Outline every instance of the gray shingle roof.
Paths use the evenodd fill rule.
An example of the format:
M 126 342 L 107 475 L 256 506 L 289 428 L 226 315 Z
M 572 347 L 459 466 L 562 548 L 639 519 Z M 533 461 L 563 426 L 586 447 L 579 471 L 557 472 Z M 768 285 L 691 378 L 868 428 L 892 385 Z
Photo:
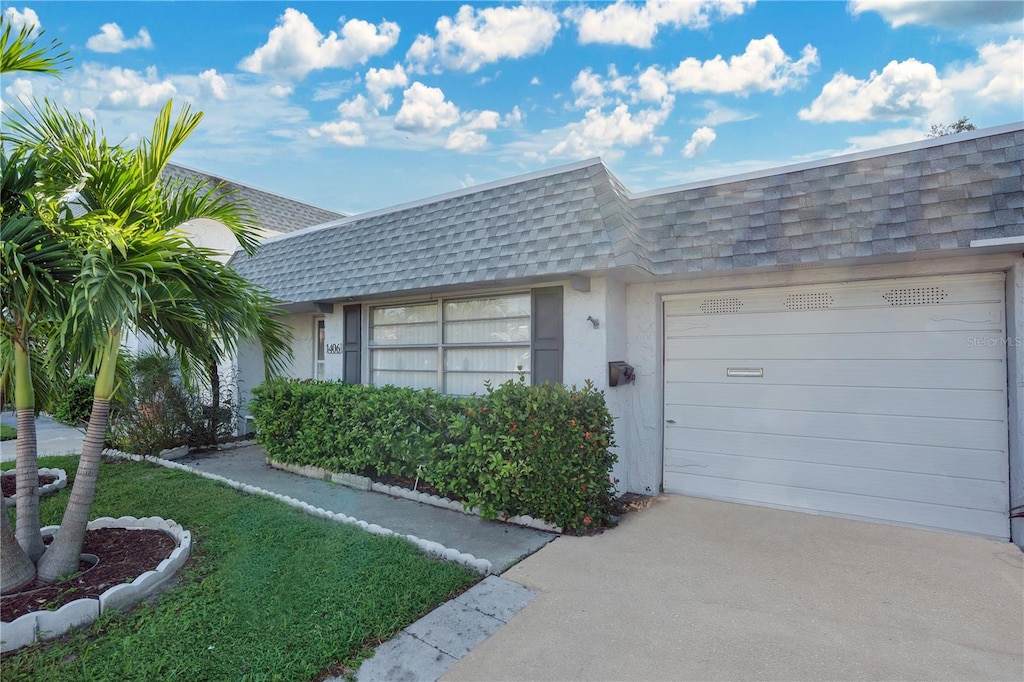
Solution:
M 268 240 L 253 257 L 237 252 L 230 263 L 242 274 L 268 288 L 277 298 L 295 303 L 605 271 L 630 266 L 658 275 L 748 268 L 968 247 L 972 240 L 1024 235 L 1024 123 L 1001 128 L 705 184 L 673 188 L 632 196 L 598 159 L 334 222 Z
M 246 201 L 254 214 L 259 227 L 266 231 L 285 233 L 311 226 L 326 223 L 345 216 L 345 214 L 324 209 L 219 177 L 214 175 L 175 164 L 169 164 L 165 169 L 162 177 L 168 181 L 182 180 L 191 182 L 197 179 L 213 184 L 224 183 Z

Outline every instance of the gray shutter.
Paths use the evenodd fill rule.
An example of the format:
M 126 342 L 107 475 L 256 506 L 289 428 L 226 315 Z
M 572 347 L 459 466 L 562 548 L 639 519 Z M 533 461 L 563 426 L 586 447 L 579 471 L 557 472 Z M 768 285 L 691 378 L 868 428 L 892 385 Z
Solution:
M 344 307 L 343 312 L 344 339 L 343 344 L 343 353 L 344 367 L 343 382 L 349 384 L 356 384 L 361 383 L 361 305 L 349 305 Z
M 563 353 L 563 288 L 558 286 L 532 290 L 532 381 L 536 386 L 545 382 L 562 383 Z

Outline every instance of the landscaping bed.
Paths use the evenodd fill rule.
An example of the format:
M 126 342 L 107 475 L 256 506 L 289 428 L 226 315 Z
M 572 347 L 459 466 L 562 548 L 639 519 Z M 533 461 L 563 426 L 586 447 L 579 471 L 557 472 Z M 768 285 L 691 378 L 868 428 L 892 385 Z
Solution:
M 103 461 L 93 516 L 159 516 L 173 519 L 193 533 L 192 557 L 179 574 L 179 585 L 150 604 L 142 604 L 124 614 L 103 614 L 93 626 L 72 632 L 52 642 L 30 646 L 3 657 L 3 680 L 63 680 L 266 679 L 313 680 L 356 665 L 375 645 L 474 583 L 480 576 L 457 565 L 429 558 L 403 539 L 370 535 L 355 527 L 314 518 L 268 498 L 244 494 L 194 475 L 137 462 Z M 69 492 L 65 490 L 40 502 L 44 524 L 58 522 Z M 41 465 L 75 470 L 76 458 L 41 458 Z

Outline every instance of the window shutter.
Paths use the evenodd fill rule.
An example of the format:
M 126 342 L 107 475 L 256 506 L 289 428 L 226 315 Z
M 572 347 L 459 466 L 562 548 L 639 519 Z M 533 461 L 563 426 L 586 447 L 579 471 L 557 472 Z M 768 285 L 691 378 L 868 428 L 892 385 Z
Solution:
M 533 384 L 538 385 L 545 382 L 562 383 L 563 353 L 563 288 L 559 286 L 532 290 L 532 376 Z
M 344 335 L 343 348 L 344 371 L 343 378 L 344 383 L 351 384 L 361 383 L 361 305 L 349 305 L 344 307 L 343 312 Z

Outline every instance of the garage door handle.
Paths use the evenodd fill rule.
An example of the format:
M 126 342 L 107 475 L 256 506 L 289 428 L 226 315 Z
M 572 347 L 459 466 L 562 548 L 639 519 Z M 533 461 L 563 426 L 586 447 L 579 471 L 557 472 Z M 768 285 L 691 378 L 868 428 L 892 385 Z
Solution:
M 674 424 L 676 423 L 675 420 L 669 419 L 667 419 L 666 422 L 668 424 Z
M 764 374 L 763 368 L 741 367 L 731 367 L 727 369 L 727 377 L 744 377 L 763 378 Z

